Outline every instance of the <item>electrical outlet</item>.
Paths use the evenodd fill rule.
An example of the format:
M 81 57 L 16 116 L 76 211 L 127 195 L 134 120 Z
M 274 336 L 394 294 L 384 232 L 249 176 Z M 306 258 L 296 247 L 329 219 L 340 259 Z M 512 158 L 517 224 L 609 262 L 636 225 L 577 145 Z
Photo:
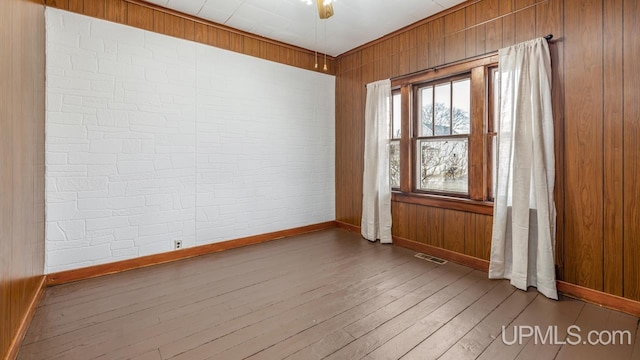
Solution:
M 175 240 L 174 243 L 174 249 L 181 249 L 182 247 L 182 240 Z

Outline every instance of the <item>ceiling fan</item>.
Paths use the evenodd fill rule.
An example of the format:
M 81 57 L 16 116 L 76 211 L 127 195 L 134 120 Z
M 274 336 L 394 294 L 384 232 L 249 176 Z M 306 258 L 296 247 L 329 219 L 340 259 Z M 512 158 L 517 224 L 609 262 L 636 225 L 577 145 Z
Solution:
M 333 4 L 334 0 L 316 0 L 316 2 L 318 10 L 319 18 L 322 19 L 327 19 L 334 15 Z M 312 0 L 300 0 L 302 1 L 306 1 L 307 4 L 310 5 L 312 4 Z

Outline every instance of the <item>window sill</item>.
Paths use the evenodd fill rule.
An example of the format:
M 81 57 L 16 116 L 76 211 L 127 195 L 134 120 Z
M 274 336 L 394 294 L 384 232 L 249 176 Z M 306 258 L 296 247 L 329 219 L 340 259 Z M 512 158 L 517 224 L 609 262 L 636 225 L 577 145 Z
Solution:
M 407 193 L 396 191 L 392 191 L 392 201 L 441 208 L 476 213 L 486 215 L 493 215 L 493 202 L 472 200 L 460 198 L 456 198 L 429 194 Z

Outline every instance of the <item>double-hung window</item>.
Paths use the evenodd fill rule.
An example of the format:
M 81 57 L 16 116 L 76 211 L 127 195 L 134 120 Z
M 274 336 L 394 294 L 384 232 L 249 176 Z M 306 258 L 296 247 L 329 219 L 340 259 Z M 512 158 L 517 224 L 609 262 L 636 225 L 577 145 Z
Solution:
M 428 204 L 432 202 L 438 206 L 455 203 L 457 209 L 470 204 L 476 208 L 484 208 L 483 212 L 489 212 L 493 195 L 491 190 L 493 174 L 494 139 L 493 120 L 497 113 L 495 109 L 497 98 L 495 91 L 498 87 L 495 56 L 484 58 L 407 76 L 392 81 L 392 114 L 390 153 L 390 176 L 395 200 Z

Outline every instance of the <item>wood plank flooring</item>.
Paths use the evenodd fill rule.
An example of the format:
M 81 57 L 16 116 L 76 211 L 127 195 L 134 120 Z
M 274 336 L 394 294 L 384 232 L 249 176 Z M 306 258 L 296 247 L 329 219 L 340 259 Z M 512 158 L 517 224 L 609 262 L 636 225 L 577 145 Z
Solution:
M 182 359 L 460 359 L 640 359 L 638 318 L 567 298 L 556 301 L 549 300 L 532 290 L 524 292 L 511 287 L 507 281 L 488 280 L 486 274 L 454 263 L 438 265 L 414 257 L 413 251 L 393 246 L 368 243 L 357 234 L 338 229 L 331 229 L 181 261 L 48 288 L 19 353 L 18 359 L 135 359 L 139 360 Z M 540 326 L 543 332 L 551 326 L 557 326 L 557 340 L 565 340 L 570 325 L 579 326 L 583 337 L 591 330 L 629 330 L 632 343 L 621 345 L 562 345 L 536 342 L 531 336 L 519 344 L 506 345 L 501 337 L 503 325 L 508 342 L 513 339 L 514 326 Z

